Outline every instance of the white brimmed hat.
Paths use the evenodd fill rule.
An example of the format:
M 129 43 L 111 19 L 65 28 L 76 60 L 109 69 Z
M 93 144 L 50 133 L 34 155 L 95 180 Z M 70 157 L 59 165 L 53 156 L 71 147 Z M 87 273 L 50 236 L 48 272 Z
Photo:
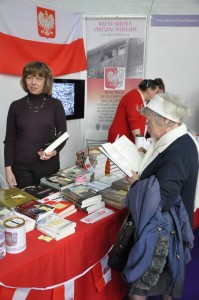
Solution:
M 180 123 L 180 118 L 177 114 L 177 105 L 174 104 L 164 99 L 161 96 L 157 95 L 156 95 L 152 97 L 152 98 L 148 103 L 146 107 L 157 113 L 162 116 L 174 122 Z

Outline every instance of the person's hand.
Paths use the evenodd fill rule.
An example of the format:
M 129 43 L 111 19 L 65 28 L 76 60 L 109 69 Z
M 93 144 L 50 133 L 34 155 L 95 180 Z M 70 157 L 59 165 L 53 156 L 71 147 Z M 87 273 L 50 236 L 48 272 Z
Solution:
M 132 172 L 132 176 L 131 177 L 127 176 L 126 175 L 126 180 L 129 184 L 133 184 L 135 181 L 139 180 L 139 177 L 137 173 L 133 171 L 130 172 Z
M 140 147 L 139 149 L 138 147 L 138 152 L 146 153 L 146 149 L 142 147 Z
M 58 151 L 54 150 L 53 151 L 48 153 L 47 155 L 44 151 L 41 150 L 37 152 L 41 160 L 48 160 L 53 157 L 56 156 L 57 152 Z
M 15 188 L 13 187 L 17 186 L 16 178 L 15 177 L 12 171 L 12 170 L 11 166 L 8 166 L 5 168 L 6 180 L 9 187 L 10 188 Z

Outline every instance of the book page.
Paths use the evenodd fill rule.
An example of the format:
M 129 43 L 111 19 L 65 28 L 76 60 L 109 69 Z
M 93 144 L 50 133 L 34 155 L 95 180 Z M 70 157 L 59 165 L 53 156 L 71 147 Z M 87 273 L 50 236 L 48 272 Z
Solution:
M 143 157 L 143 153 L 139 152 L 135 144 L 132 143 L 127 137 L 123 135 L 123 136 L 118 139 L 113 143 L 106 143 L 101 145 L 103 146 L 99 149 L 108 157 L 124 172 L 129 176 L 131 177 L 132 175 L 131 170 L 137 172 L 141 164 Z

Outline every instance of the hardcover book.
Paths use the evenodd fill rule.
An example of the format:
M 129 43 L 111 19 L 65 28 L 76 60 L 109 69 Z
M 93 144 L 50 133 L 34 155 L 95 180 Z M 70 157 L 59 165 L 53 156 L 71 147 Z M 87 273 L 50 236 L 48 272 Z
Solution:
M 132 176 L 132 170 L 136 172 L 138 171 L 144 156 L 144 154 L 138 151 L 137 146 L 132 142 L 125 136 L 123 135 L 114 142 L 112 143 L 106 143 L 99 147 L 100 151 L 104 154 L 127 175 L 130 177 Z
M 69 134 L 67 132 L 61 133 L 63 132 L 59 132 L 52 140 L 48 142 L 39 149 L 42 150 L 47 154 L 53 151 L 54 150 L 61 144 L 66 140 L 69 138 Z
M 4 207 L 11 208 L 15 207 L 18 205 L 25 203 L 30 200 L 37 200 L 38 198 L 16 187 L 8 189 L 0 189 L 0 207 Z
M 31 200 L 27 202 L 22 204 L 15 207 L 15 211 L 16 211 L 29 217 L 37 221 L 53 213 L 54 208 L 53 207 L 39 202 L 35 200 Z
M 63 195 L 67 197 L 72 199 L 81 204 L 84 202 L 84 203 L 88 203 L 97 198 L 98 199 L 100 195 L 99 196 L 99 192 L 91 188 L 86 185 L 78 184 L 80 185 L 78 185 L 62 190 Z

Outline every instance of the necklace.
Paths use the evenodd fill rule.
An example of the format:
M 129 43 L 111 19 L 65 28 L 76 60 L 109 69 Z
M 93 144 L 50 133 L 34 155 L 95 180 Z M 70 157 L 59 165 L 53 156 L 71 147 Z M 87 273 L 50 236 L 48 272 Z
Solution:
M 29 108 L 32 112 L 36 112 L 40 111 L 43 107 L 45 103 L 46 99 L 46 97 L 44 97 L 43 102 L 40 106 L 33 106 L 30 101 L 27 95 L 27 103 Z

